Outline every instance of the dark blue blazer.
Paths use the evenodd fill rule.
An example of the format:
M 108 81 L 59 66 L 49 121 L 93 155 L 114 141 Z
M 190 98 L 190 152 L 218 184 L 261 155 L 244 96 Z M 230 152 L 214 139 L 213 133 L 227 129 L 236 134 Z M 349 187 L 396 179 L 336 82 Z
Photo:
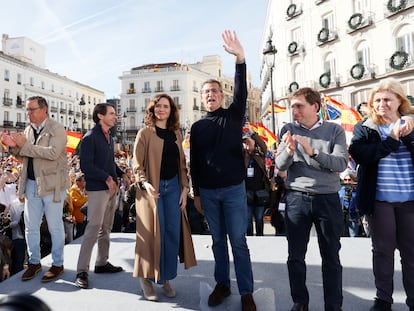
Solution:
M 110 142 L 107 141 L 100 124 L 96 124 L 92 129 L 85 134 L 81 141 L 80 156 L 80 161 L 81 171 L 84 173 L 86 182 L 86 190 L 91 191 L 96 191 L 107 190 L 106 180 L 110 175 L 116 183 L 118 177 L 120 177 L 125 173 L 116 165 L 114 158 L 114 142 L 112 136 L 110 136 Z

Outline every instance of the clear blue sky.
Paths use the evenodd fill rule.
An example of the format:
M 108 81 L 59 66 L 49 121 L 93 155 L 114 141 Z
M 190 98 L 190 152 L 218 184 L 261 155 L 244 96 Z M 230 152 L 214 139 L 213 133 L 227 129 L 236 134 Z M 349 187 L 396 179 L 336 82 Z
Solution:
M 223 50 L 221 34 L 224 29 L 236 30 L 245 48 L 248 68 L 252 75 L 254 84 L 259 86 L 261 41 L 268 0 L 84 0 L 13 0 L 3 4 L 0 13 L 0 31 L 12 37 L 27 37 L 45 46 L 46 50 L 46 67 L 51 71 L 96 88 L 105 92 L 107 98 L 119 97 L 120 88 L 119 75 L 133 67 L 155 62 L 176 62 L 193 63 L 199 61 L 206 55 L 220 55 L 223 62 L 223 73 L 232 77 L 234 70 L 233 63 L 234 59 Z

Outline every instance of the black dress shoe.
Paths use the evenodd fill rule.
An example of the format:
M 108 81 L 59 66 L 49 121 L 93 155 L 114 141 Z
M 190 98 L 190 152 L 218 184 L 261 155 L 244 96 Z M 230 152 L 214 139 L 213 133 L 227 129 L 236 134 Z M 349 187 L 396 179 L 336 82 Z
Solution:
M 308 311 L 308 306 L 307 304 L 295 303 L 294 304 L 291 309 L 291 311 Z
M 123 270 L 123 268 L 119 266 L 113 266 L 111 263 L 107 262 L 106 265 L 102 266 L 95 266 L 94 272 L 97 273 L 113 273 L 122 272 Z
M 75 281 L 76 286 L 83 289 L 87 289 L 88 287 L 88 273 L 86 272 L 81 272 L 76 275 L 76 283 Z

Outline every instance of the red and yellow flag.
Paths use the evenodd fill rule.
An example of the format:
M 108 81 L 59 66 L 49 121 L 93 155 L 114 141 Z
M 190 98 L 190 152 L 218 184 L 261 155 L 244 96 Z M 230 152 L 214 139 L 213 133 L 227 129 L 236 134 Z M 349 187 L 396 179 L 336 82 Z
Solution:
M 66 131 L 67 137 L 67 141 L 66 150 L 67 152 L 72 154 L 75 151 L 79 144 L 82 137 L 82 134 L 80 133 L 70 131 Z
M 354 128 L 354 125 L 363 119 L 362 117 L 357 111 L 350 107 L 347 107 L 342 109 L 341 116 L 341 124 L 345 131 L 352 132 Z
M 274 109 L 274 113 L 279 113 L 284 112 L 286 111 L 286 107 L 284 107 L 280 106 L 275 103 L 273 105 Z M 267 113 L 270 114 L 272 113 L 272 107 L 270 102 L 267 109 Z
M 360 121 L 363 120 L 362 116 L 355 110 L 351 107 L 332 98 L 326 95 L 324 95 L 324 99 L 326 103 L 327 102 L 331 103 L 335 106 L 341 110 L 341 125 L 345 131 L 352 132 L 354 128 L 354 125 Z

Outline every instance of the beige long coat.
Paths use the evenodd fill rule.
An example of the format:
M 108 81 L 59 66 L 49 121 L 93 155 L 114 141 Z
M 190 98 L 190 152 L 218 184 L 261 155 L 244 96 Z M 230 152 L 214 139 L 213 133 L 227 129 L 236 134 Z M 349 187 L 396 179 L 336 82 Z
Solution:
M 154 278 L 156 281 L 160 279 L 160 230 L 159 225 L 156 199 L 152 198 L 146 191 L 137 186 L 136 201 L 136 239 L 135 258 L 133 276 L 137 277 Z M 134 148 L 133 169 L 137 182 L 145 180 L 152 184 L 155 190 L 159 188 L 163 145 L 163 140 L 157 136 L 154 127 L 147 127 L 140 130 L 136 137 Z M 180 253 L 180 262 L 184 262 L 185 270 L 196 265 L 195 257 L 190 228 L 185 209 L 182 211 Z M 184 187 L 189 187 L 185 158 L 182 147 L 182 138 L 180 132 L 176 130 L 177 144 L 180 156 L 179 171 L 179 178 L 181 189 Z

